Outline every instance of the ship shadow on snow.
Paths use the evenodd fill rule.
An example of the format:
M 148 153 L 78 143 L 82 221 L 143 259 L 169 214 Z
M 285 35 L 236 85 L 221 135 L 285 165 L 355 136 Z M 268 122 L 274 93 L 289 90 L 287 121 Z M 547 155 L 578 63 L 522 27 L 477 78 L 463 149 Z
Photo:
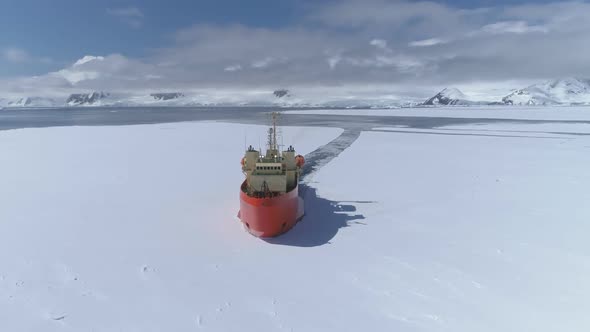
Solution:
M 357 209 L 356 206 L 328 200 L 317 195 L 316 189 L 305 184 L 299 184 L 300 194 L 304 199 L 305 205 L 305 215 L 291 230 L 284 234 L 274 238 L 266 238 L 263 240 L 271 244 L 304 247 L 312 247 L 319 246 L 330 243 L 340 229 L 355 224 L 362 224 L 365 217 L 361 214 L 356 214 Z M 355 203 L 373 203 L 371 202 L 352 202 Z
M 333 201 L 317 196 L 316 189 L 305 182 L 310 176 L 339 155 L 343 151 L 349 147 L 360 135 L 360 130 L 344 130 L 339 136 L 305 156 L 305 164 L 302 170 L 301 182 L 299 186 L 299 195 L 304 201 L 305 215 L 291 230 L 284 234 L 274 238 L 264 238 L 266 242 L 273 244 L 301 247 L 314 247 L 329 244 L 341 228 L 353 225 L 363 225 L 364 215 L 356 213 L 358 208 L 354 204 L 372 203 L 374 202 L 351 201 L 341 202 Z

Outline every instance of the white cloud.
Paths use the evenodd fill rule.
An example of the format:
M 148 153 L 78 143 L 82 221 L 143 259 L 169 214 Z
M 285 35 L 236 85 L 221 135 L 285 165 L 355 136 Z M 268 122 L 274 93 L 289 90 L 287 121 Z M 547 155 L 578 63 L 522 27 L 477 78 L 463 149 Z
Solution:
M 101 73 L 94 71 L 75 71 L 68 69 L 64 69 L 57 72 L 59 74 L 65 79 L 69 82 L 74 85 L 80 82 L 90 80 L 94 80 L 100 77 Z
M 92 61 L 104 61 L 104 57 L 102 56 L 95 56 L 87 55 L 78 60 L 73 64 L 74 68 L 76 66 L 80 66 L 84 64 L 88 63 Z
M 117 18 L 122 22 L 134 28 L 140 28 L 143 24 L 144 14 L 139 8 L 135 7 L 127 7 L 123 8 L 113 8 L 115 9 L 108 8 L 107 11 L 108 14 Z
M 371 39 L 370 45 L 374 46 L 381 49 L 387 49 L 387 41 L 382 39 L 373 39 L 372 41 Z
M 337 65 L 342 59 L 343 58 L 339 55 L 334 55 L 336 56 L 332 56 L 327 59 L 328 64 L 331 70 L 335 69 L 335 68 Z
M 507 33 L 522 34 L 538 32 L 546 33 L 549 31 L 547 27 L 539 25 L 530 25 L 524 21 L 504 21 L 483 26 L 480 31 L 485 33 L 494 34 L 505 34 Z
M 578 2 L 538 4 L 469 9 L 425 1 L 377 0 L 344 0 L 331 2 L 315 2 L 303 22 L 280 28 L 256 28 L 239 25 L 196 25 L 177 31 L 168 45 L 137 59 L 116 55 L 83 57 L 75 64 L 19 85 L 33 87 L 32 81 L 43 81 L 60 89 L 78 90 L 84 88 L 110 91 L 118 89 L 175 88 L 266 86 L 288 86 L 312 84 L 337 86 L 350 85 L 374 85 L 395 83 L 413 87 L 432 85 L 457 85 L 463 82 L 542 79 L 566 76 L 590 76 L 587 60 L 590 56 L 590 20 L 590 5 Z M 144 18 L 140 10 L 127 9 L 110 12 L 117 17 Z M 15 51 L 10 57 L 14 60 L 27 58 Z M 220 75 L 221 69 L 234 74 Z M 0 58 L 6 60 L 6 53 L 2 52 Z M 563 52 L 572 49 L 576 52 Z
M 85 87 L 101 89 L 102 90 L 114 88 L 125 88 L 135 81 L 141 82 L 146 78 L 152 81 L 160 79 L 164 76 L 157 72 L 156 66 L 144 63 L 140 61 L 131 59 L 119 54 L 113 54 L 106 56 L 97 56 L 87 55 L 74 62 L 72 65 L 52 73 L 48 74 L 55 77 L 60 77 L 67 81 L 73 87 Z
M 252 68 L 262 69 L 267 67 L 274 62 L 274 59 L 271 57 L 266 57 L 266 58 L 254 61 L 251 65 Z
M 414 72 L 420 71 L 425 68 L 425 64 L 416 58 L 404 55 L 377 55 L 373 57 L 356 58 L 352 57 L 342 59 L 352 66 L 367 68 L 392 68 L 397 70 L 401 73 Z
M 233 72 L 242 70 L 242 66 L 238 64 L 234 64 L 236 65 L 231 65 L 224 68 L 224 71 L 229 72 Z
M 411 47 L 425 47 L 438 45 L 447 43 L 447 41 L 442 39 L 436 38 L 431 38 L 429 39 L 425 39 L 421 40 L 413 41 L 408 44 Z
M 106 59 L 101 56 L 95 56 L 87 55 L 82 58 L 78 60 L 70 67 L 62 69 L 55 73 L 61 76 L 73 85 L 83 81 L 92 80 L 98 79 L 103 73 L 102 73 L 97 70 L 98 68 L 93 69 L 93 63 L 95 66 L 98 62 L 102 62 Z

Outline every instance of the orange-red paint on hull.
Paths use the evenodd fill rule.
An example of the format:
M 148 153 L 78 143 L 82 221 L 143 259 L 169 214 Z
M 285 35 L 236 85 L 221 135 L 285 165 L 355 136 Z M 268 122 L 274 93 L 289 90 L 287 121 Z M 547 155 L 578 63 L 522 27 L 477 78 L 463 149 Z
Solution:
M 240 209 L 238 216 L 248 232 L 258 237 L 274 237 L 286 232 L 292 228 L 303 215 L 303 201 L 298 195 L 298 186 L 286 193 L 279 196 L 262 198 L 252 197 L 246 194 L 245 189 L 248 184 L 244 181 L 240 189 Z

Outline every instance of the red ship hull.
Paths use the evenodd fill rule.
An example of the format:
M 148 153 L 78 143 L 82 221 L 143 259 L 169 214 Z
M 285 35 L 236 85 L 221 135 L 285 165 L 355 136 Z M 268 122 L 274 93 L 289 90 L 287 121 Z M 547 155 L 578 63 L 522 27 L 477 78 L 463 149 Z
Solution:
M 245 180 L 242 184 L 240 192 L 240 210 L 238 215 L 246 230 L 256 237 L 274 237 L 284 233 L 291 229 L 303 215 L 303 201 L 298 195 L 298 185 L 292 190 L 284 194 L 277 196 L 260 198 L 249 196 L 245 191 L 247 184 Z

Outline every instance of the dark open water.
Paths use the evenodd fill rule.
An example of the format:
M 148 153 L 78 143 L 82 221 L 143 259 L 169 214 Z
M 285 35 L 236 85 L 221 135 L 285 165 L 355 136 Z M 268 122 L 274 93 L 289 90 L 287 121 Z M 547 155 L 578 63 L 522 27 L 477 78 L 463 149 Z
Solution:
M 215 121 L 269 125 L 269 113 L 273 111 L 284 111 L 290 109 L 270 107 L 137 107 L 117 108 L 113 107 L 103 108 L 87 108 L 24 109 L 0 110 L 0 130 L 65 126 L 100 126 L 146 124 L 166 123 L 192 121 Z M 358 131 L 368 130 L 378 126 L 405 126 L 409 128 L 426 129 L 450 125 L 478 123 L 497 123 L 501 122 L 524 123 L 545 123 L 549 122 L 570 123 L 590 123 L 590 121 L 519 120 L 511 119 L 454 118 L 397 116 L 335 115 L 282 114 L 280 123 L 284 126 L 311 126 L 336 127 Z

